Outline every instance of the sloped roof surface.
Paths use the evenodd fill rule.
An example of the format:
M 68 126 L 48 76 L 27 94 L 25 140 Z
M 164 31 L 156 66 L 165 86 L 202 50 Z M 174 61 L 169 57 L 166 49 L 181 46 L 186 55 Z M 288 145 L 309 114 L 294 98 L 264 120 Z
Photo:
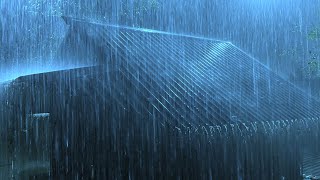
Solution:
M 104 48 L 107 55 L 103 63 L 109 67 L 117 70 L 134 85 L 134 90 L 148 101 L 143 101 L 148 112 L 158 112 L 163 118 L 174 119 L 182 123 L 197 125 L 203 124 L 212 125 L 219 125 L 227 123 L 295 119 L 310 117 L 318 117 L 319 104 L 305 93 L 270 70 L 264 65 L 229 42 L 189 36 L 173 34 L 143 29 L 138 29 L 93 23 L 89 23 L 65 18 L 71 29 L 78 28 L 84 29 L 89 37 L 95 41 L 99 46 Z M 139 101 L 138 98 L 131 101 Z

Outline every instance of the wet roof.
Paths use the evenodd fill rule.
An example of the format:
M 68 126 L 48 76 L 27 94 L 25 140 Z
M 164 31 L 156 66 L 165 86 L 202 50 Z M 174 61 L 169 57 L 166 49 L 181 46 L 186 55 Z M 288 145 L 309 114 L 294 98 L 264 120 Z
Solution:
M 113 49 L 118 59 L 112 63 L 119 63 L 120 68 L 129 78 L 145 87 L 149 91 L 148 95 L 154 98 L 154 103 L 165 108 L 178 118 L 190 112 L 199 119 L 216 119 L 223 122 L 222 117 L 218 118 L 212 114 L 227 114 L 229 119 L 248 120 L 270 120 L 300 118 L 318 114 L 317 108 L 319 104 L 306 93 L 282 78 L 248 54 L 229 42 L 181 35 L 150 31 L 138 29 L 88 23 L 88 31 L 94 31 L 102 46 Z
M 132 104 L 142 104 L 146 111 L 152 113 L 158 113 L 161 118 L 174 120 L 185 125 L 200 126 L 204 124 L 209 125 L 220 125 L 241 122 L 253 122 L 300 119 L 310 117 L 319 117 L 320 104 L 306 93 L 282 78 L 248 54 L 231 43 L 222 41 L 184 35 L 172 34 L 149 30 L 83 22 L 78 20 L 67 19 L 66 21 L 72 28 L 81 28 L 85 30 L 88 36 L 94 40 L 96 44 L 105 49 L 106 56 L 101 63 L 109 69 L 114 69 L 131 83 L 130 87 L 137 98 L 130 100 Z M 124 87 L 119 87 L 119 91 Z

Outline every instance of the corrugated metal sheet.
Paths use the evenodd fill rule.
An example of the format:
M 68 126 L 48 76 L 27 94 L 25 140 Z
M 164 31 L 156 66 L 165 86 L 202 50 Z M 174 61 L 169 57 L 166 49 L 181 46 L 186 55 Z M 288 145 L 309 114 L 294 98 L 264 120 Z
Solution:
M 304 152 L 303 163 L 303 172 L 306 176 L 310 175 L 320 177 L 320 157 L 319 153 L 316 153 L 308 151 L 306 152 Z
M 83 28 L 89 36 L 109 54 L 109 58 L 105 58 L 103 63 L 114 69 L 118 69 L 121 73 L 133 83 L 143 96 L 147 98 L 150 105 L 148 111 L 153 112 L 157 111 L 164 119 L 173 119 L 184 126 L 221 125 L 243 122 L 258 122 L 299 119 L 309 117 L 319 117 L 319 103 L 292 84 L 282 78 L 248 54 L 229 42 L 196 37 L 142 29 L 90 23 L 65 18 L 71 27 Z

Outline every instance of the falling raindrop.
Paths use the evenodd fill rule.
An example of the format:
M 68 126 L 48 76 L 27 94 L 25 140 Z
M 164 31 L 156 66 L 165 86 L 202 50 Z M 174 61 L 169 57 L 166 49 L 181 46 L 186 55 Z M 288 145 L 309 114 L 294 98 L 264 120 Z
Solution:
M 314 179 L 320 176 L 319 148 L 320 82 L 319 59 L 319 1 L 287 0 L 254 0 L 232 1 L 218 0 L 166 0 L 82 0 L 78 1 L 68 0 L 0 0 L 0 179 L 267 179 Z

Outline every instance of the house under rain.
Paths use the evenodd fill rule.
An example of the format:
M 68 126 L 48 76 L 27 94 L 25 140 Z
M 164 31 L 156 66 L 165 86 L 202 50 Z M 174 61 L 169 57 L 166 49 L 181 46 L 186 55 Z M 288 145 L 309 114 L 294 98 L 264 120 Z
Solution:
M 307 175 L 320 175 L 319 133 L 320 101 L 300 87 L 284 78 L 231 42 L 189 35 L 109 24 L 62 16 L 63 21 L 68 27 L 68 32 L 59 49 L 59 59 L 76 59 L 79 66 L 75 67 L 20 76 L 12 80 L 1 83 L 0 94 L 0 179 L 168 179 L 276 179 L 289 180 L 314 178 Z

